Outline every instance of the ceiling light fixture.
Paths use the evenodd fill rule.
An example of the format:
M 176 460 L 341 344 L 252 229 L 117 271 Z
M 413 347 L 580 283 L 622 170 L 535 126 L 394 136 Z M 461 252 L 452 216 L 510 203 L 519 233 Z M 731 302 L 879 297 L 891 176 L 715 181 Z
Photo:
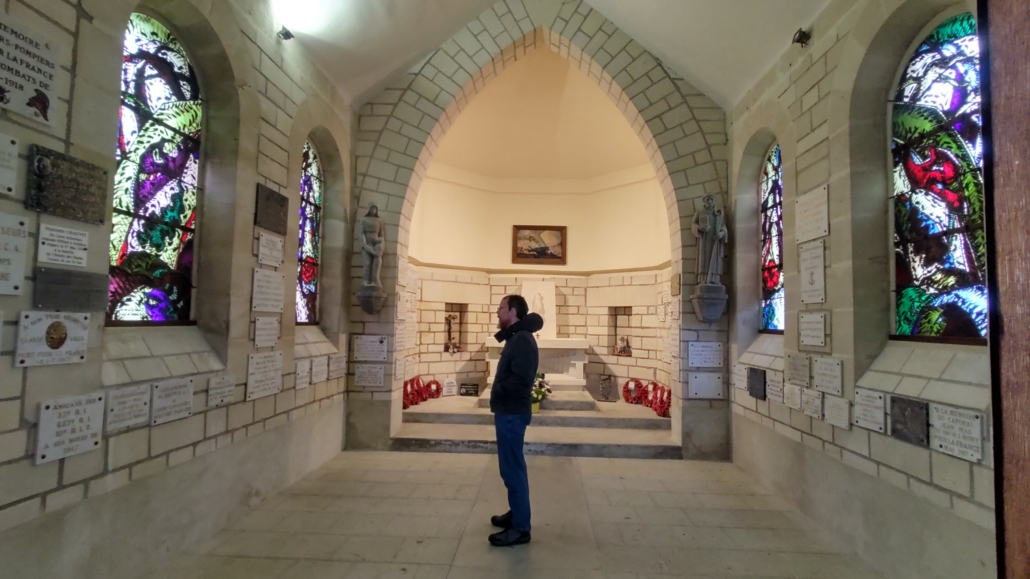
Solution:
M 802 47 L 806 47 L 811 39 L 812 38 L 811 33 L 804 30 L 804 29 L 800 29 L 793 35 L 792 43 L 798 44 Z
M 285 41 L 293 39 L 296 36 L 292 33 L 283 25 L 281 29 L 277 34 L 278 38 Z

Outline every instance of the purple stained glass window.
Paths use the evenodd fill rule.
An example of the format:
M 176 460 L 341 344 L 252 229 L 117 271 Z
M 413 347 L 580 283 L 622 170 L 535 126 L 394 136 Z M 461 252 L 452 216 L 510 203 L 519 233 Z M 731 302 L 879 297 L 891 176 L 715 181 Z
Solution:
M 159 322 L 190 320 L 194 262 L 194 236 L 196 228 L 202 107 L 197 77 L 183 47 L 167 28 L 152 18 L 138 13 L 131 15 L 123 44 L 119 133 L 116 151 L 117 167 L 114 182 L 113 228 L 109 249 L 109 293 L 107 319 L 112 321 Z
M 324 188 L 324 181 L 321 165 L 315 147 L 309 141 L 304 144 L 302 156 L 302 171 L 300 191 L 298 263 L 298 276 L 296 294 L 296 323 L 318 323 L 318 293 L 321 229 L 321 216 Z
M 762 315 L 761 330 L 772 331 L 782 331 L 784 327 L 784 316 L 785 310 L 783 270 L 782 181 L 783 181 L 781 151 L 779 145 L 774 145 L 765 159 L 760 185 L 761 245 L 761 261 Z

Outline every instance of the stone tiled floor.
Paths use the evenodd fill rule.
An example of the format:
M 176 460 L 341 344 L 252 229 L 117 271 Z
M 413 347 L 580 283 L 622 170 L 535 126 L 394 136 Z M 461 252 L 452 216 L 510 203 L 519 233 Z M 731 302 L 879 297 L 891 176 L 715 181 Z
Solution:
M 754 485 L 743 471 L 731 464 L 648 460 L 529 457 L 533 514 L 533 543 L 515 548 L 493 548 L 487 542 L 490 515 L 506 511 L 505 492 L 497 472 L 495 455 L 346 452 L 271 499 L 214 538 L 200 553 L 178 557 L 174 565 L 148 579 L 436 579 L 521 578 L 560 579 L 724 578 L 867 579 L 881 578 L 844 547 L 832 544 L 781 501 Z

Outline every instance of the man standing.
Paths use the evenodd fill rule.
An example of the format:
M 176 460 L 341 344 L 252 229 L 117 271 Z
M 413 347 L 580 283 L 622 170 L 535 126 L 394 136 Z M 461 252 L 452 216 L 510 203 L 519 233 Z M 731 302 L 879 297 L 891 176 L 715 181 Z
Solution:
M 527 301 L 521 295 L 508 295 L 501 300 L 497 310 L 499 332 L 494 337 L 505 344 L 497 368 L 490 398 L 491 410 L 494 414 L 500 474 L 508 491 L 509 511 L 503 515 L 491 517 L 492 525 L 504 529 L 488 537 L 492 546 L 511 546 L 530 542 L 530 505 L 528 475 L 523 449 L 525 432 L 531 420 L 532 406 L 532 389 L 538 368 L 539 354 L 534 334 L 543 327 L 543 320 L 537 313 L 529 314 Z

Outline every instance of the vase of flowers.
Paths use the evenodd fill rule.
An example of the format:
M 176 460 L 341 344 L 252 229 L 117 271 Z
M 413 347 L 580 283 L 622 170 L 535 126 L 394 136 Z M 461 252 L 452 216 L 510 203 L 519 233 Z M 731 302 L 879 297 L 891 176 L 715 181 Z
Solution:
M 541 402 L 548 398 L 552 391 L 545 379 L 543 374 L 537 372 L 531 393 L 532 399 L 532 413 L 539 413 Z

